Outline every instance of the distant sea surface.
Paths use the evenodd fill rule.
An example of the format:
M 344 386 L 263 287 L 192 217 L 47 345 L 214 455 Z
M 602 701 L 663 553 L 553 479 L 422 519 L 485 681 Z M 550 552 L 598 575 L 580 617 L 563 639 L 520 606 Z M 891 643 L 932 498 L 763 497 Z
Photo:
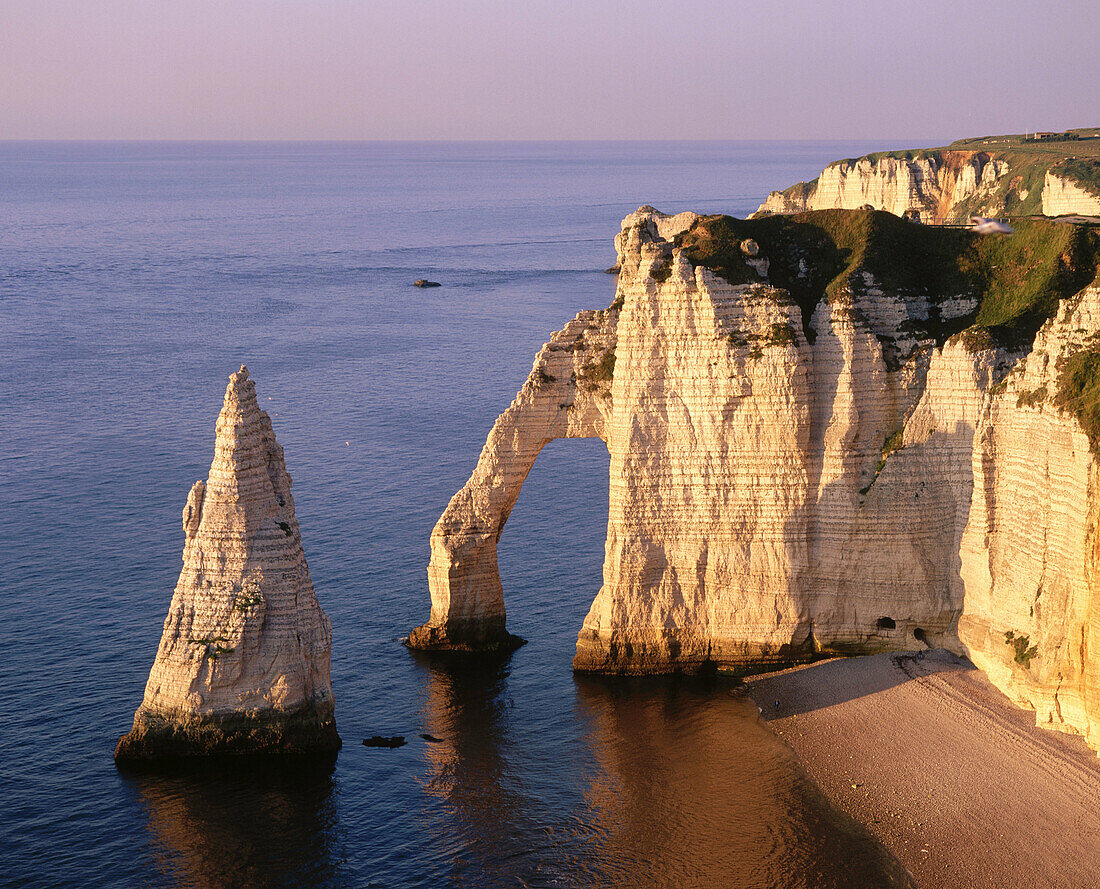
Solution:
M 722 681 L 582 679 L 570 672 L 576 634 L 600 584 L 607 514 L 608 454 L 599 440 L 554 442 L 539 457 L 500 543 L 509 629 L 530 641 L 510 658 L 482 664 L 413 655 L 398 640 L 428 616 L 428 540 L 433 523 L 468 476 L 495 417 L 512 401 L 542 343 L 580 309 L 606 307 L 614 297 L 613 241 L 622 217 L 641 205 L 747 215 L 771 189 L 813 177 L 829 160 L 894 146 L 878 143 L 733 143 L 0 143 L 0 885 L 26 887 L 493 887 L 518 886 L 853 887 L 882 885 L 889 864 L 867 836 L 828 807 L 748 703 Z M 139 705 L 182 559 L 181 512 L 191 483 L 207 474 L 226 380 L 246 362 L 286 454 L 307 558 L 319 600 L 333 622 L 332 679 L 343 749 L 333 770 L 235 763 L 145 772 L 117 771 L 111 753 Z M 373 734 L 405 735 L 410 743 L 396 750 L 364 748 L 360 741 Z M 441 282 L 439 290 L 414 289 L 417 277 Z

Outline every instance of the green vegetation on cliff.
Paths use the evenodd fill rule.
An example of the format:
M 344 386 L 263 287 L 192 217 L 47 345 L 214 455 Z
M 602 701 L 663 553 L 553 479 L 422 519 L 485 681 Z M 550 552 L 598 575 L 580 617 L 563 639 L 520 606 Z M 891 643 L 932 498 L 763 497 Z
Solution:
M 616 355 L 614 349 L 610 349 L 598 359 L 582 368 L 578 375 L 578 379 L 583 382 L 589 390 L 594 391 L 598 389 L 601 383 L 609 383 L 613 380 Z
M 1013 235 L 979 235 L 968 230 L 912 224 L 882 211 L 829 210 L 742 220 L 727 216 L 703 216 L 675 239 L 693 266 L 703 266 L 733 285 L 765 282 L 741 250 L 742 241 L 753 239 L 768 262 L 768 282 L 783 289 L 799 307 L 807 340 L 815 340 L 810 320 L 820 300 L 843 301 L 874 286 L 913 305 L 905 331 L 922 340 L 934 340 L 938 346 L 956 334 L 970 351 L 998 347 L 1026 349 L 1043 323 L 1054 316 L 1061 301 L 1071 298 L 1096 279 L 1100 260 L 1100 228 L 1038 219 L 1017 220 Z M 1073 414 L 1089 437 L 1092 450 L 1100 456 L 1100 339 L 1095 339 L 1061 362 L 1056 393 L 1041 389 L 1017 394 L 1017 405 L 1035 407 L 1049 398 L 1055 407 Z M 973 310 L 956 317 L 941 317 L 940 304 L 960 297 L 972 300 Z M 743 334 L 730 334 L 731 345 L 749 345 Z
M 1069 356 L 1059 369 L 1058 388 L 1052 400 L 1055 406 L 1072 414 L 1089 437 L 1090 447 L 1094 454 L 1100 454 L 1100 344 L 1093 344 Z
M 1022 136 L 989 137 L 982 139 L 959 140 L 944 150 L 966 150 L 987 152 L 992 158 L 1008 163 L 1008 173 L 1000 179 L 991 195 L 974 194 L 955 215 L 961 219 L 973 213 L 997 214 L 1011 217 L 1042 214 L 1042 192 L 1047 171 L 1076 183 L 1092 193 L 1100 195 L 1100 140 L 1092 130 L 1079 130 L 1079 140 L 1043 142 L 1025 141 Z
M 1077 139 L 1070 141 L 1063 140 L 1037 141 L 1025 137 L 1032 134 L 1011 134 L 961 138 L 949 144 L 948 149 L 981 150 L 999 153 L 1016 150 L 1025 151 L 1035 155 L 1045 154 L 1048 158 L 1052 155 L 1100 155 L 1100 128 L 1077 128 L 1066 132 L 1077 135 Z
M 1063 160 L 1050 169 L 1056 175 L 1074 183 L 1091 194 L 1100 197 L 1100 157 L 1074 157 Z
M 807 182 L 800 182 L 785 189 L 783 193 L 794 200 L 803 201 L 807 201 L 819 184 L 819 177 Z
M 803 327 L 811 341 L 810 318 L 821 299 L 837 300 L 845 293 L 875 285 L 908 301 L 916 299 L 929 305 L 926 318 L 915 314 L 913 335 L 943 343 L 950 336 L 972 328 L 967 341 L 975 346 L 998 344 L 1016 347 L 1026 344 L 1061 301 L 1077 293 L 1096 276 L 1100 239 L 1093 228 L 1038 220 L 1020 220 L 1013 235 L 979 235 L 966 230 L 917 225 L 881 211 L 826 210 L 742 220 L 727 216 L 703 216 L 675 240 L 694 265 L 708 268 L 733 285 L 763 281 L 741 251 L 741 241 L 754 239 L 769 262 L 768 281 L 786 290 L 801 309 Z M 958 317 L 940 317 L 940 302 L 958 297 L 973 298 L 976 310 Z
M 1038 657 L 1038 647 L 1030 644 L 1030 638 L 1027 634 L 1017 636 L 1014 631 L 1010 630 L 1004 633 L 1005 643 L 1014 649 L 1014 661 L 1029 670 L 1031 660 Z
M 933 156 L 939 149 L 914 149 L 873 152 L 862 157 L 846 158 L 829 163 L 830 167 L 843 164 L 853 164 L 860 160 L 865 159 L 873 163 L 885 158 L 893 158 L 908 161 L 924 159 Z

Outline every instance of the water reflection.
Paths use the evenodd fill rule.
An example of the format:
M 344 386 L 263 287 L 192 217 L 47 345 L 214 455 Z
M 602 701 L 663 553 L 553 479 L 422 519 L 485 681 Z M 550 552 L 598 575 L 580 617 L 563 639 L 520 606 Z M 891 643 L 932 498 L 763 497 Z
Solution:
M 545 839 L 545 820 L 537 815 L 537 803 L 524 792 L 521 770 L 506 757 L 506 749 L 512 746 L 511 705 L 507 693 L 510 655 L 485 658 L 415 656 L 425 675 L 427 693 L 422 718 L 423 732 L 441 740 L 424 744 L 425 772 L 420 780 L 427 795 L 439 804 L 428 827 L 441 873 L 447 873 L 451 885 L 465 887 L 549 885 L 539 852 L 540 840 Z
M 790 751 L 762 724 L 753 703 L 722 679 L 575 680 L 570 711 L 559 712 L 549 699 L 532 708 L 522 700 L 513 708 L 511 694 L 525 694 L 523 669 L 511 677 L 508 658 L 492 661 L 418 659 L 426 690 L 421 729 L 441 741 L 422 744 L 420 784 L 426 799 L 420 829 L 430 846 L 424 863 L 436 886 L 640 886 L 850 889 L 909 885 L 903 869 L 856 824 L 832 808 L 804 776 Z
M 755 705 L 720 680 L 672 679 L 622 682 L 577 678 L 578 717 L 587 725 L 586 740 L 600 763 L 586 790 L 592 816 L 604 825 L 602 847 L 594 851 L 605 872 L 599 883 L 688 887 L 838 887 L 907 886 L 904 870 L 850 819 L 829 807 L 800 771 L 790 752 L 758 720 Z
M 283 887 L 312 885 L 339 886 L 347 883 L 330 848 L 336 835 L 332 774 L 335 760 L 284 757 L 276 759 L 250 759 L 164 765 L 120 771 L 124 780 L 135 790 L 147 813 L 152 847 L 160 869 L 175 887 Z

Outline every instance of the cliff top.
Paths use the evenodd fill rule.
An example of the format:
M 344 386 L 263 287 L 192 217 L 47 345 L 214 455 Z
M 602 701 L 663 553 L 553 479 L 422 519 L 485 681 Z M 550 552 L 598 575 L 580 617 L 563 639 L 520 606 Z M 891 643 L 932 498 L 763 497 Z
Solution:
M 1029 151 L 1059 154 L 1096 155 L 1100 154 L 1100 128 L 1078 128 L 1066 131 L 1049 140 L 1036 139 L 1034 133 L 968 137 L 954 141 L 948 147 L 954 149 L 983 150 L 1023 148 Z M 1058 138 L 1067 136 L 1072 138 Z
M 997 157 L 1015 156 L 1042 159 L 1049 164 L 1051 158 L 1080 157 L 1100 157 L 1100 128 L 1081 128 L 1065 132 L 1076 138 L 1038 141 L 1028 137 L 1032 134 L 1013 134 L 962 138 L 944 146 L 924 148 L 891 150 L 871 153 L 858 158 L 846 158 L 832 162 L 828 166 L 850 163 L 863 159 L 874 161 L 889 157 L 906 160 L 911 160 L 952 151 L 981 151 Z
M 1056 312 L 1059 301 L 1076 294 L 1096 277 L 1100 258 L 1100 231 L 1093 227 L 1035 219 L 1019 220 L 1012 236 L 983 236 L 964 229 L 917 225 L 880 210 L 823 210 L 742 220 L 727 216 L 703 216 L 675 239 L 693 265 L 702 265 L 734 285 L 764 280 L 740 250 L 742 240 L 753 238 L 769 261 L 768 281 L 787 290 L 800 307 L 808 337 L 810 316 L 821 299 L 840 299 L 846 290 L 878 286 L 896 293 L 903 299 L 918 299 L 930 302 L 922 335 L 940 343 L 963 330 L 976 346 L 992 342 L 1014 347 L 1031 341 L 1040 326 Z M 938 302 L 961 296 L 976 299 L 976 310 L 950 319 L 939 317 Z

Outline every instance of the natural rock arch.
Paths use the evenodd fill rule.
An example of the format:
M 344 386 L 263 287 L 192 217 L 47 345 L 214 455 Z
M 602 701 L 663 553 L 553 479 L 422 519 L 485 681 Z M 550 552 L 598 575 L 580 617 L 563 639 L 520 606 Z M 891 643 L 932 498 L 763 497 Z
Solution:
M 618 307 L 606 310 L 581 312 L 550 340 L 537 355 L 531 372 L 511 406 L 498 417 L 469 480 L 450 502 L 432 532 L 428 575 L 432 606 L 429 621 L 411 632 L 406 644 L 419 649 L 490 650 L 514 647 L 523 642 L 507 632 L 502 588 L 497 563 L 497 544 L 529 471 L 544 446 L 557 438 L 599 438 L 607 443 L 611 411 L 611 384 L 614 368 Z
M 892 265 L 898 257 L 914 257 L 929 239 L 956 259 L 979 242 L 868 211 L 826 211 L 790 221 L 670 217 L 644 207 L 626 220 L 617 241 L 620 271 L 616 299 L 609 311 L 581 314 L 545 346 L 517 399 L 495 424 L 471 478 L 450 504 L 432 534 L 430 621 L 410 634 L 411 647 L 489 649 L 515 644 L 506 629 L 495 547 L 528 471 L 544 444 L 558 437 L 601 437 L 609 449 L 609 503 L 603 582 L 578 634 L 575 671 L 640 673 L 782 664 L 820 654 L 945 647 L 970 656 L 998 687 L 1035 708 L 1043 723 L 1080 733 L 1096 746 L 1100 695 L 1094 654 L 1100 634 L 1095 579 L 1098 560 L 1096 445 L 1061 396 L 1080 384 L 1066 377 L 1067 360 L 1093 360 L 1100 313 L 1092 234 L 1050 223 L 1031 223 L 1051 247 L 1046 267 L 1061 269 L 1044 298 L 1058 309 L 1035 331 L 1032 317 L 1004 344 L 976 321 L 988 292 L 980 275 L 945 286 L 919 262 L 900 280 Z M 828 245 L 850 244 L 856 265 L 836 266 Z M 979 253 L 981 276 L 995 273 L 998 253 Z M 947 338 L 946 319 L 962 333 Z

